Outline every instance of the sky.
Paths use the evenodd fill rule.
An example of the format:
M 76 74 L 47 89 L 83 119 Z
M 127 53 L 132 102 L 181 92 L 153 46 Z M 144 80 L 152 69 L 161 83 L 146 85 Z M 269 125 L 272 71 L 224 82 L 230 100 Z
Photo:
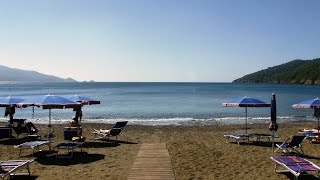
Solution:
M 297 59 L 312 59 L 320 57 L 320 20 L 320 0 L 270 0 L 266 1 L 248 0 L 10 0 L 0 0 L 0 65 L 21 69 L 32 70 L 51 75 L 83 81 L 93 80 L 100 82 L 230 82 L 247 74 Z

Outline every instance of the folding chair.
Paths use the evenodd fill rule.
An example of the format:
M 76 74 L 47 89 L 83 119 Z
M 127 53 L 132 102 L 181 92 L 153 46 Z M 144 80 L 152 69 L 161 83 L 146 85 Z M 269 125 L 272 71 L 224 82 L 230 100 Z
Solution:
M 117 138 L 117 136 L 120 135 L 121 132 L 128 122 L 129 121 L 119 121 L 121 122 L 116 122 L 116 124 L 110 129 L 105 130 L 101 129 L 99 130 L 93 129 L 95 130 L 91 133 L 93 133 L 95 137 L 95 139 L 103 139 L 107 138 L 109 141 L 110 136 L 116 136 L 116 140 Z
M 288 154 L 294 151 L 300 154 L 304 155 L 303 148 L 302 150 L 302 145 L 301 145 L 304 139 L 306 139 L 306 136 L 292 136 L 289 138 L 281 144 L 276 144 L 277 148 L 278 147 L 274 152 L 276 152 L 281 149 L 284 152 L 282 153 Z M 291 140 L 291 141 L 288 140 L 292 139 Z

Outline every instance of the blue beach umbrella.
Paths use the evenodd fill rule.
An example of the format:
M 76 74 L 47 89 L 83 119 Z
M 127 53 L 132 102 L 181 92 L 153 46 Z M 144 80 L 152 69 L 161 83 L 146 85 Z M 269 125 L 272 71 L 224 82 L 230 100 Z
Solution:
M 97 100 L 93 98 L 85 96 L 79 95 L 73 95 L 68 97 L 66 97 L 70 100 L 76 102 L 78 102 L 84 105 L 99 104 L 100 104 L 100 100 Z
M 298 103 L 293 105 L 292 108 L 309 108 L 314 109 L 314 116 L 317 117 L 318 121 L 318 125 L 317 130 L 318 128 L 318 135 L 319 133 L 319 126 L 320 110 L 320 99 L 318 98 L 316 98 L 314 99 L 302 101 Z
M 42 106 L 44 110 L 45 109 L 49 109 L 49 123 L 48 128 L 49 126 L 49 135 L 51 132 L 51 109 L 59 109 L 72 108 L 81 107 L 82 105 L 81 103 L 75 102 L 63 97 L 55 95 L 49 94 L 50 95 L 39 96 L 28 99 L 19 103 L 22 107 L 32 106 L 36 106 L 38 107 Z
M 239 99 L 236 99 L 230 102 L 226 103 L 222 103 L 222 106 L 229 107 L 245 107 L 246 121 L 245 133 L 247 134 L 247 107 L 270 107 L 270 104 L 262 101 L 258 99 L 252 98 L 246 96 Z
M 15 112 L 15 108 L 17 105 L 19 103 L 23 101 L 24 101 L 24 99 L 17 97 L 9 96 L 7 97 L 0 97 L 0 107 L 6 107 L 5 114 L 5 116 L 8 116 L 9 114 L 10 120 L 10 124 L 14 123 L 13 122 L 13 115 Z
M 298 103 L 293 105 L 292 107 L 295 108 L 314 108 L 312 109 L 320 108 L 320 99 L 318 98 L 316 98 L 314 99 L 302 101 Z
M 23 101 L 24 101 L 24 99 L 17 97 L 10 96 L 6 97 L 0 97 L 0 107 L 7 107 L 13 105 L 15 105 Z

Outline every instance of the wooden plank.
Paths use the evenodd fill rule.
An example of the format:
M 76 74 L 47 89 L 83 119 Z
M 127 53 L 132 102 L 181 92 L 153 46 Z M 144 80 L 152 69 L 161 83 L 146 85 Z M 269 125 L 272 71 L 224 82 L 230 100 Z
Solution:
M 169 153 L 166 147 L 166 143 L 148 144 L 144 144 L 143 143 L 139 152 L 131 170 L 131 172 L 128 178 L 130 180 L 138 180 L 136 179 L 143 180 L 147 179 L 150 180 L 175 180 L 175 177 Z

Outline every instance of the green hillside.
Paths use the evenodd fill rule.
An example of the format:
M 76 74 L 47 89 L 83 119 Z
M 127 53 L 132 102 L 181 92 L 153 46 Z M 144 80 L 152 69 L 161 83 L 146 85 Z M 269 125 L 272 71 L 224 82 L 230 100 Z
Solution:
M 294 60 L 290 62 L 280 65 L 272 67 L 250 74 L 244 76 L 240 78 L 233 81 L 235 83 L 281 83 L 304 84 L 320 84 L 320 58 L 310 60 Z

